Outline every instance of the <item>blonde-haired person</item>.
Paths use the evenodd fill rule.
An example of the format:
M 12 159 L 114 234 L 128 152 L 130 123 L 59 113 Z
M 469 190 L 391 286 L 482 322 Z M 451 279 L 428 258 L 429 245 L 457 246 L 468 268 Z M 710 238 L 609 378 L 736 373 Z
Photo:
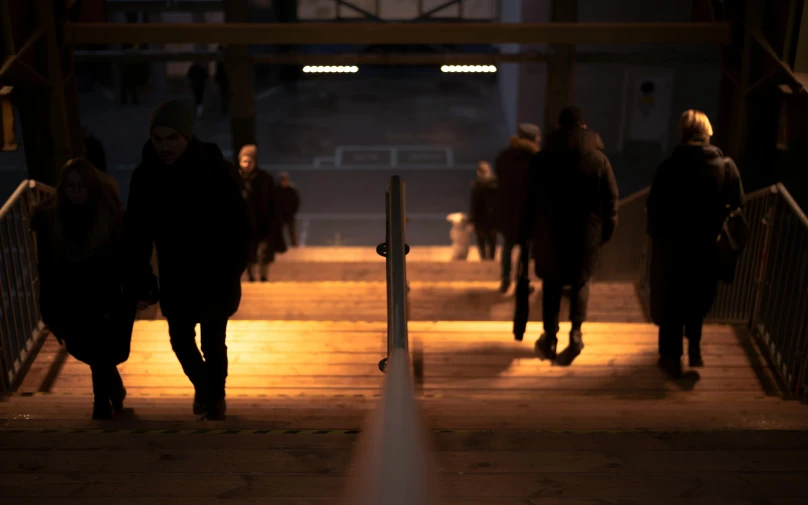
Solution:
M 496 177 L 493 173 L 491 166 L 487 161 L 480 161 L 477 167 L 475 180 L 471 184 L 471 198 L 469 222 L 473 225 L 477 238 L 480 260 L 494 260 L 497 246 L 497 228 L 496 211 L 498 186 Z
M 125 284 L 125 258 L 123 244 L 123 208 L 112 185 L 87 159 L 77 158 L 70 161 L 63 167 L 55 195 L 36 209 L 32 224 L 37 237 L 38 271 L 40 282 L 39 300 L 42 319 L 59 341 L 65 343 L 68 352 L 78 360 L 91 365 L 94 398 L 93 419 L 110 419 L 113 413 L 122 413 L 126 391 L 116 366 L 128 359 L 132 332 L 136 311 L 136 302 Z
M 713 304 L 718 284 L 716 241 L 729 208 L 738 208 L 743 204 L 744 196 L 740 175 L 733 161 L 723 155 L 720 149 L 710 144 L 713 129 L 707 115 L 697 110 L 687 110 L 680 117 L 680 143 L 673 152 L 658 168 L 654 176 L 647 202 L 648 232 L 652 240 L 651 274 L 650 287 L 652 320 L 659 326 L 659 366 L 675 379 L 682 375 L 683 335 L 688 339 L 689 366 L 703 366 L 700 348 L 703 320 Z

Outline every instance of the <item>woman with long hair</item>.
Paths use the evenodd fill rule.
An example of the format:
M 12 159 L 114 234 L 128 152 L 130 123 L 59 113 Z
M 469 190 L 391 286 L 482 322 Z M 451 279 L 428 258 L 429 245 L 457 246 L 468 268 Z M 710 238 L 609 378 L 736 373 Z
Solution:
M 114 413 L 122 413 L 126 391 L 116 366 L 128 359 L 131 337 L 136 311 L 136 301 L 124 290 L 123 208 L 114 190 L 91 163 L 82 157 L 67 162 L 61 172 L 55 195 L 40 205 L 35 211 L 32 225 L 37 237 L 38 268 L 40 283 L 40 308 L 43 321 L 58 340 L 66 345 L 67 351 L 76 359 L 91 366 L 94 400 L 93 419 L 110 419 Z

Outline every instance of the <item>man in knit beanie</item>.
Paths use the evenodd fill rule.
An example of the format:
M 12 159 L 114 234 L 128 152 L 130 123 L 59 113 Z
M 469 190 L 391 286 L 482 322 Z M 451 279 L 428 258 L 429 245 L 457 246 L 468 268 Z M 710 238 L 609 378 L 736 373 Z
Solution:
M 152 112 L 150 118 L 150 128 L 151 140 L 157 153 L 163 162 L 169 165 L 177 161 L 184 153 L 189 143 L 193 138 L 193 126 L 194 120 L 192 110 L 177 100 L 171 100 L 160 103 Z
M 193 412 L 213 420 L 223 419 L 225 414 L 225 386 L 228 370 L 226 331 L 228 320 L 238 309 L 241 298 L 241 276 L 246 266 L 252 229 L 242 182 L 236 167 L 223 159 L 221 151 L 217 146 L 199 141 L 193 134 L 193 116 L 189 108 L 177 101 L 162 102 L 152 113 L 150 120 L 150 138 L 143 147 L 141 163 L 132 172 L 125 224 L 131 276 L 129 285 L 141 308 L 159 298 L 161 311 L 167 320 L 171 346 L 195 390 Z M 159 294 L 154 286 L 151 263 L 153 247 L 157 252 L 157 266 L 159 273 Z M 202 356 L 196 342 L 196 324 L 201 327 Z

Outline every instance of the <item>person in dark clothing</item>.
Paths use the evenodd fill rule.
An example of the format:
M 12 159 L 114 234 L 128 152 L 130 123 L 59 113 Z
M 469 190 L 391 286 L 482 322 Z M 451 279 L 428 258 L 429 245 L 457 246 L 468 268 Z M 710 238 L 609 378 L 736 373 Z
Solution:
M 300 205 L 300 197 L 299 192 L 295 185 L 291 180 L 287 172 L 280 172 L 279 177 L 278 204 L 280 218 L 282 239 L 284 232 L 288 233 L 290 241 L 291 247 L 297 247 L 298 241 L 296 226 L 296 218 Z
M 201 118 L 204 112 L 204 95 L 209 75 L 206 62 L 194 62 L 189 69 L 187 73 L 187 78 L 189 79 L 194 99 L 195 113 L 196 118 Z
M 255 228 L 250 249 L 247 271 L 250 282 L 254 282 L 256 278 L 255 270 L 257 265 L 261 282 L 268 282 L 269 266 L 274 260 L 277 249 L 277 238 L 280 232 L 275 184 L 271 174 L 257 166 L 257 147 L 253 145 L 246 145 L 240 150 L 239 157 L 240 172 L 247 190 L 249 206 Z
M 511 283 L 511 268 L 513 247 L 518 244 L 518 235 L 524 219 L 530 166 L 533 155 L 539 151 L 541 137 L 539 127 L 529 123 L 519 124 L 518 133 L 510 138 L 508 147 L 497 156 L 495 163 L 495 170 L 498 183 L 498 203 L 497 208 L 498 230 L 503 238 L 503 246 L 501 254 L 501 277 L 502 281 L 500 291 L 504 293 L 508 291 Z
M 136 313 L 136 302 L 125 283 L 125 258 L 123 246 L 123 207 L 114 192 L 88 160 L 76 157 L 63 167 L 55 195 L 35 209 L 32 226 L 37 238 L 38 271 L 40 282 L 39 302 L 43 321 L 58 340 L 66 345 L 67 351 L 78 360 L 90 365 L 94 397 L 93 420 L 110 419 L 113 415 L 122 413 L 126 391 L 116 365 L 128 360 L 133 325 Z
M 497 179 L 493 174 L 489 162 L 480 161 L 477 168 L 477 177 L 472 183 L 469 220 L 473 225 L 477 236 L 480 260 L 495 260 L 497 241 L 496 217 Z
M 523 240 L 531 240 L 536 274 L 542 281 L 542 302 L 544 333 L 536 343 L 536 349 L 548 359 L 555 359 L 560 306 L 564 286 L 570 286 L 570 318 L 572 325 L 570 336 L 569 357 L 574 358 L 584 348 L 581 329 L 586 318 L 589 293 L 589 281 L 596 269 L 600 250 L 611 238 L 617 225 L 618 190 L 610 162 L 602 150 L 602 143 L 597 135 L 589 131 L 580 110 L 575 107 L 567 107 L 560 114 L 557 130 L 548 136 L 543 150 L 535 156 L 530 174 L 530 184 Z
M 229 91 L 230 93 L 229 81 L 224 61 L 220 59 L 216 64 L 216 68 L 214 78 L 218 89 L 222 116 L 227 115 L 229 108 Z M 223 52 L 224 48 L 219 45 L 219 51 Z
M 138 290 L 141 309 L 146 305 L 148 287 L 143 282 L 152 272 L 150 261 L 154 244 L 157 256 L 161 310 L 167 321 L 172 348 L 195 389 L 194 414 L 206 414 L 208 419 L 223 419 L 226 410 L 225 385 L 228 372 L 226 329 L 228 320 L 238 309 L 241 298 L 240 278 L 246 266 L 252 227 L 247 209 L 246 194 L 235 166 L 223 159 L 218 147 L 199 141 L 193 134 L 193 113 L 179 101 L 166 101 L 157 106 L 151 114 L 150 123 L 151 138 L 142 148 L 142 159 L 131 176 L 126 225 L 132 274 Z M 201 325 L 201 356 L 195 341 L 195 327 Z
M 656 171 L 647 200 L 648 232 L 652 240 L 650 284 L 651 319 L 659 326 L 659 366 L 675 379 L 682 375 L 683 333 L 688 339 L 689 365 L 693 367 L 703 366 L 700 347 L 703 321 L 714 301 L 718 286 L 716 241 L 729 210 L 741 207 L 744 200 L 744 192 L 740 176 L 735 164 L 716 147 L 709 144 L 713 131 L 708 117 L 702 112 L 688 109 L 680 118 L 681 143 Z

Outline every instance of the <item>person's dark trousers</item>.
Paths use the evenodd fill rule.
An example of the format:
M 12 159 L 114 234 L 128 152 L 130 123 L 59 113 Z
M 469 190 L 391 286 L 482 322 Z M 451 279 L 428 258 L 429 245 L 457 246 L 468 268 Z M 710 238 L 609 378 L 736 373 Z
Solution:
M 660 324 L 658 337 L 659 351 L 660 356 L 676 360 L 680 359 L 683 354 L 683 335 L 687 337 L 689 350 L 696 355 L 700 350 L 700 343 L 702 334 L 703 320 L 698 320 L 683 324 L 681 321 L 673 321 Z
M 503 246 L 501 254 L 501 277 L 503 282 L 511 283 L 512 258 L 512 251 L 517 244 L 507 237 L 503 237 Z
M 559 330 L 559 316 L 564 284 L 552 279 L 543 279 L 542 284 L 542 304 L 544 332 L 549 336 L 556 336 Z M 570 290 L 570 312 L 569 316 L 573 331 L 579 331 L 586 320 L 590 290 L 589 282 L 582 282 L 571 285 Z
M 93 417 L 97 419 L 106 419 L 111 417 L 113 410 L 123 409 L 123 398 L 125 394 L 123 382 L 115 364 L 109 363 L 95 363 L 90 366 L 94 399 L 94 406 Z
M 495 259 L 497 239 L 497 235 L 496 231 L 477 228 L 475 230 L 477 238 L 480 257 L 481 260 L 491 260 Z
M 283 223 L 283 227 L 287 229 L 290 240 L 290 244 L 294 247 L 298 246 L 296 227 L 296 218 L 291 218 L 293 219 L 287 220 Z
M 228 363 L 226 339 L 227 318 L 219 317 L 200 321 L 190 318 L 173 318 L 168 320 L 169 332 L 172 347 L 186 375 L 194 386 L 197 394 L 209 401 L 214 402 L 224 399 L 226 379 L 228 374 Z M 201 354 L 195 340 L 196 335 L 195 327 L 198 322 L 201 327 Z

